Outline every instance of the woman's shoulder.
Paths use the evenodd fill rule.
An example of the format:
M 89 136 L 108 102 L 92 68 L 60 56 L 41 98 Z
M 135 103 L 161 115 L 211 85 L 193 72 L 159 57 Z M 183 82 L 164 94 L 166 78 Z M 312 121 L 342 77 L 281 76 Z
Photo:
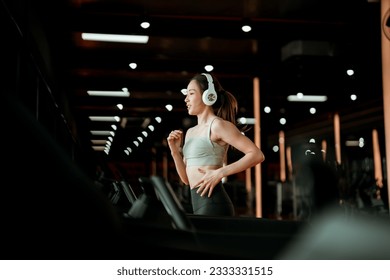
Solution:
M 230 127 L 235 126 L 233 123 L 227 120 L 225 120 L 219 117 L 215 117 L 217 118 L 214 118 L 212 122 L 212 126 L 216 128 L 226 128 Z
M 229 135 L 233 135 L 237 131 L 237 127 L 231 122 L 227 120 L 225 120 L 221 118 L 216 118 L 218 119 L 215 119 L 210 129 L 211 130 L 211 134 L 215 136 L 217 140 L 218 139 L 222 139 Z

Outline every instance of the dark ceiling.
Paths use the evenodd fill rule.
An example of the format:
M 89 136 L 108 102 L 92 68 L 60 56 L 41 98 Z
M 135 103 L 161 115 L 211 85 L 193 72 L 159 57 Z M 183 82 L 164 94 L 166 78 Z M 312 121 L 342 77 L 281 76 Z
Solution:
M 188 117 L 180 91 L 195 73 L 204 72 L 204 65 L 211 63 L 214 67 L 213 73 L 218 77 L 225 89 L 236 95 L 240 106 L 239 117 L 253 117 L 253 78 L 258 77 L 260 81 L 260 107 L 271 106 L 271 114 L 261 113 L 262 148 L 265 150 L 277 143 L 278 132 L 283 129 L 292 138 L 310 132 L 324 133 L 324 127 L 332 123 L 329 116 L 335 112 L 348 115 L 351 123 L 370 114 L 370 123 L 355 125 L 346 123 L 344 127 L 354 133 L 358 125 L 360 130 L 382 120 L 381 107 L 380 32 L 380 2 L 363 0 L 230 0 L 216 1 L 202 0 L 194 1 L 172 0 L 163 1 L 149 0 L 86 0 L 48 1 L 40 0 L 46 3 L 37 9 L 49 38 L 52 55 L 53 72 L 61 89 L 69 99 L 69 108 L 75 119 L 74 128 L 83 146 L 92 146 L 91 130 L 110 129 L 110 123 L 92 122 L 87 118 L 92 115 L 118 115 L 123 119 L 113 142 L 111 153 L 122 156 L 126 146 L 130 146 L 135 154 L 153 147 L 161 147 L 168 132 L 175 128 L 184 128 L 195 120 Z M 150 38 L 148 44 L 106 43 L 81 40 L 81 32 L 129 34 L 148 34 Z M 306 94 L 326 94 L 329 100 L 322 104 L 302 104 L 287 102 L 286 95 L 295 94 L 298 89 Z M 86 90 L 119 90 L 126 86 L 130 92 L 130 98 L 89 97 Z M 242 20 L 251 20 L 252 31 L 246 34 L 241 31 Z M 150 17 L 151 27 L 145 30 L 139 26 L 142 16 Z M 148 136 L 137 149 L 134 143 L 144 130 L 148 130 Z M 347 76 L 344 71 L 353 66 L 356 74 L 352 77 Z M 308 107 L 317 106 L 317 113 L 314 117 L 308 113 Z M 358 94 L 358 102 L 352 102 L 349 98 L 350 93 Z M 284 126 L 279 125 L 280 116 L 285 116 L 288 123 Z M 135 70 L 129 68 L 129 62 L 136 62 L 138 66 Z M 155 131 L 149 131 L 146 124 L 155 124 Z M 167 111 L 165 107 L 168 103 L 174 106 L 172 111 Z M 116 106 L 120 102 L 125 106 L 121 112 Z M 159 125 L 155 120 L 156 115 L 163 119 Z M 372 111 L 364 113 L 369 106 Z

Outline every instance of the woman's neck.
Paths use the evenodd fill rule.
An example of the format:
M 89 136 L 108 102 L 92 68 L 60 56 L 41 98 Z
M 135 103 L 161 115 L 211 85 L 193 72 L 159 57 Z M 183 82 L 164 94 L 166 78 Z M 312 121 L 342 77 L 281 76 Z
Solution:
M 205 112 L 197 116 L 198 118 L 198 125 L 205 125 L 209 123 L 210 121 L 216 117 L 214 113 L 210 112 Z

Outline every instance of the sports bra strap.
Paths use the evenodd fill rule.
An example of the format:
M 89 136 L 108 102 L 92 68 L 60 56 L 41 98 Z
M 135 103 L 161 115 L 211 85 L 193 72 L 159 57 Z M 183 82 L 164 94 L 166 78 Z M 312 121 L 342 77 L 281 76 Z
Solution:
M 211 143 L 212 143 L 211 138 L 211 128 L 213 122 L 215 122 L 213 121 L 219 117 L 215 117 L 210 123 L 208 130 L 208 137 Z

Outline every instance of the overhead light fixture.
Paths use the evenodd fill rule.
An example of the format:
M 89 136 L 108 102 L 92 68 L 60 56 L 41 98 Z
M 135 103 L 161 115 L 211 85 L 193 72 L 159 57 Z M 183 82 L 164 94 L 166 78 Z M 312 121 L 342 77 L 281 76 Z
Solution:
M 106 136 L 110 135 L 114 136 L 115 134 L 114 132 L 105 130 L 106 131 L 95 130 L 90 131 L 91 134 L 97 136 Z
M 134 35 L 114 34 L 90 33 L 82 33 L 81 36 L 83 40 L 98 41 L 112 42 L 129 43 L 140 43 L 145 44 L 149 41 L 149 36 L 145 35 Z
M 148 29 L 151 25 L 150 18 L 147 14 L 144 14 L 140 16 L 140 26 L 144 29 Z
M 255 124 L 255 120 L 254 118 L 250 118 L 242 117 L 238 119 L 239 123 L 244 125 L 247 124 L 251 124 L 251 125 Z
M 242 27 L 242 31 L 246 32 L 250 32 L 252 28 L 251 27 L 250 25 L 243 25 Z
M 361 148 L 365 146 L 365 143 L 364 138 L 360 138 L 357 140 L 346 140 L 345 142 L 345 146 L 354 147 L 361 147 Z
M 214 70 L 214 66 L 210 64 L 211 65 L 205 65 L 204 69 L 206 70 L 204 71 L 210 72 Z
M 252 30 L 251 23 L 250 19 L 247 18 L 243 20 L 242 28 L 241 26 L 242 31 L 246 33 L 251 31 Z
M 107 140 L 100 140 L 95 139 L 91 140 L 92 144 L 95 145 L 105 145 L 107 142 Z
M 127 90 L 117 91 L 103 91 L 89 90 L 87 91 L 88 95 L 93 96 L 97 96 L 114 97 L 128 97 L 130 96 L 130 92 L 126 89 Z
M 129 67 L 132 69 L 136 69 L 137 67 L 137 63 L 136 63 L 132 62 L 134 63 L 129 63 Z
M 288 101 L 293 102 L 323 102 L 327 101 L 327 96 L 321 95 L 289 95 L 287 98 Z
M 109 121 L 118 122 L 120 121 L 120 117 L 116 116 L 91 116 L 88 118 L 92 121 L 106 121 L 111 122 Z
M 145 20 L 141 22 L 140 26 L 145 29 L 149 28 L 150 26 L 150 22 L 146 20 Z

